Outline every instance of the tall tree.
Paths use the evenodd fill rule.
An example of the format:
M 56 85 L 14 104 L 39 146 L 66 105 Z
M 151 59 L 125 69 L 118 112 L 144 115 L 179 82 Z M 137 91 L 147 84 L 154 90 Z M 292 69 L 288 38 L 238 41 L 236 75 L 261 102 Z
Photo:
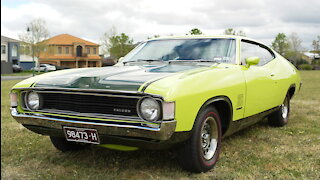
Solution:
M 314 52 L 315 51 L 319 51 L 320 49 L 320 35 L 318 35 L 316 40 L 313 40 L 312 44 Z
M 288 38 L 288 41 L 290 50 L 299 52 L 303 49 L 302 48 L 301 42 L 302 42 L 297 33 L 293 32 Z
M 245 38 L 246 35 L 244 31 L 240 30 L 235 34 L 239 36 L 244 36 Z
M 225 28 L 224 34 L 227 35 L 236 35 L 236 31 L 232 28 L 227 28 L 226 30 Z
M 111 36 L 109 39 L 109 49 L 110 56 L 115 57 L 113 58 L 119 59 L 119 58 L 124 56 L 134 48 L 133 41 L 129 36 L 124 33 L 122 33 L 119 35 Z
M 292 34 L 288 37 L 288 41 L 289 47 L 287 51 L 286 51 L 284 56 L 288 59 L 295 65 L 297 66 L 303 62 L 302 57 L 302 48 L 303 50 L 301 43 L 302 42 L 297 33 L 290 33 Z
M 224 34 L 227 35 L 235 35 L 242 36 L 246 36 L 245 32 L 241 30 L 238 31 L 238 32 L 232 28 L 227 28 L 226 30 L 225 28 Z
M 159 38 L 160 36 L 161 35 L 157 34 L 151 37 L 147 37 L 147 39 Z
M 115 26 L 112 26 L 109 30 L 104 33 L 100 39 L 100 44 L 101 44 L 100 48 L 102 53 L 103 54 L 107 56 L 108 55 L 110 55 L 109 49 L 111 48 L 110 38 L 116 36 L 117 34 L 117 32 Z
M 21 49 L 22 53 L 29 55 L 31 55 L 33 59 L 33 67 L 35 67 L 35 57 L 39 60 L 40 55 L 42 52 L 43 54 L 47 47 L 47 45 L 45 41 L 49 36 L 49 32 L 46 26 L 46 22 L 42 19 L 38 18 L 40 19 L 35 19 L 28 23 L 26 28 L 27 32 L 20 34 L 19 35 L 19 39 L 23 42 L 21 42 L 22 47 Z M 34 76 L 34 72 L 33 70 L 33 74 Z M 38 65 L 39 67 L 39 62 Z
M 190 35 L 202 35 L 203 34 L 201 30 L 197 28 L 194 28 L 189 31 Z
M 286 51 L 288 51 L 289 47 L 289 45 L 286 35 L 283 33 L 278 33 L 275 39 L 272 43 L 272 45 L 273 49 L 283 56 L 284 56 Z

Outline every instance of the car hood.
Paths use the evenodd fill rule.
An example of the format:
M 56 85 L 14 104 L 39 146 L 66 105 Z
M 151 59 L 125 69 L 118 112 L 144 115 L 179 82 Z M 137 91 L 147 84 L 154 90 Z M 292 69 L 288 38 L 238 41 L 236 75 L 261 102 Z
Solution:
M 200 66 L 184 65 L 162 65 L 160 66 L 114 66 L 98 68 L 84 68 L 73 70 L 64 70 L 58 73 L 59 72 L 50 73 L 37 81 L 34 86 L 35 87 L 77 88 L 90 89 L 105 89 L 114 90 L 133 91 L 137 91 L 145 86 L 162 78 L 181 72 L 197 68 Z

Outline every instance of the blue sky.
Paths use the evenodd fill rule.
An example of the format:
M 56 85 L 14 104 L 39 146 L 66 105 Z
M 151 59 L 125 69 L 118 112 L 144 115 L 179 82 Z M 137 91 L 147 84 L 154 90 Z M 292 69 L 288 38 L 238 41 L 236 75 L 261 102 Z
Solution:
M 174 1 L 170 0 L 155 1 L 143 0 L 71 0 L 1 0 L 1 34 L 13 38 L 18 38 L 18 35 L 24 32 L 26 28 L 26 24 L 36 18 L 41 18 L 45 20 L 51 36 L 66 33 L 74 35 L 94 42 L 99 43 L 103 33 L 115 27 L 118 33 L 126 33 L 136 42 L 144 40 L 151 36 L 158 34 L 162 36 L 171 35 L 185 35 L 191 29 L 196 27 L 203 31 L 206 35 L 222 34 L 225 28 L 231 28 L 244 31 L 248 37 L 262 41 L 269 45 L 278 33 L 282 32 L 289 36 L 293 32 L 297 33 L 301 40 L 304 47 L 310 50 L 312 41 L 320 34 L 320 0 L 306 0 L 302 1 L 290 0 L 284 0 L 280 1 L 276 0 L 241 0 L 237 1 L 227 0 L 178 0 Z

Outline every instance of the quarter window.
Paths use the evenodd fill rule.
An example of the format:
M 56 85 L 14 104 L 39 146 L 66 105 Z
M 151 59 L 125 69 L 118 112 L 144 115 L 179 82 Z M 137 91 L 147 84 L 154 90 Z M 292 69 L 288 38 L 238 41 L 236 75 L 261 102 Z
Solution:
M 241 41 L 241 62 L 244 66 L 246 64 L 245 61 L 245 59 L 249 57 L 256 56 L 260 58 L 260 61 L 258 65 L 259 66 L 265 65 L 273 59 L 274 59 L 274 55 L 267 49 L 261 45 L 253 43 Z

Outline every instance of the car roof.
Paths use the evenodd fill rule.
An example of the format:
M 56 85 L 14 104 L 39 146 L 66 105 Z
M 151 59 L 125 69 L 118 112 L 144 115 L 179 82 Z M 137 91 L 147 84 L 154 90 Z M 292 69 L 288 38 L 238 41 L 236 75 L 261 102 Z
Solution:
M 222 38 L 239 39 L 244 39 L 246 40 L 258 42 L 258 41 L 244 36 L 230 35 L 186 35 L 182 36 L 162 36 L 157 38 L 153 38 L 146 41 L 158 40 L 163 39 L 193 39 L 210 38 Z
M 212 38 L 231 39 L 235 39 L 251 41 L 261 44 L 269 48 L 269 49 L 273 49 L 267 45 L 266 44 L 266 43 L 261 42 L 257 40 L 243 36 L 231 35 L 185 35 L 183 36 L 166 36 L 155 38 L 150 39 L 145 41 L 145 42 L 150 41 L 157 40 L 161 40 L 178 39 L 201 39 Z

